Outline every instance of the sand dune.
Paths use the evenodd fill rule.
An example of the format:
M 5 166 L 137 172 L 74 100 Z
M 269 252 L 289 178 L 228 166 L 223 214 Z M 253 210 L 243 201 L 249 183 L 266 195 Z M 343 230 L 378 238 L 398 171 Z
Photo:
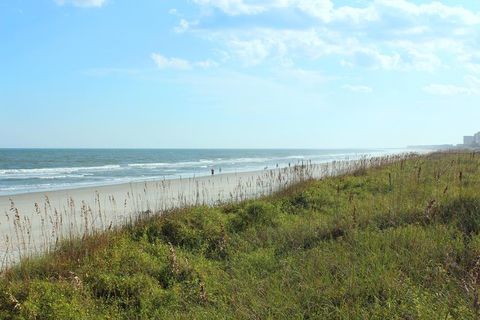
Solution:
M 345 173 L 359 168 L 397 160 L 408 155 L 402 155 L 318 164 L 305 163 L 307 164 L 284 168 L 251 172 L 222 174 L 211 176 L 184 179 L 164 180 L 46 192 L 32 193 L 0 197 L 0 269 L 18 261 L 21 257 L 27 257 L 50 250 L 62 239 L 74 238 L 123 225 L 147 214 L 159 214 L 173 208 L 201 204 L 210 205 L 231 201 L 239 201 L 263 196 L 274 192 L 305 179 L 318 178 Z

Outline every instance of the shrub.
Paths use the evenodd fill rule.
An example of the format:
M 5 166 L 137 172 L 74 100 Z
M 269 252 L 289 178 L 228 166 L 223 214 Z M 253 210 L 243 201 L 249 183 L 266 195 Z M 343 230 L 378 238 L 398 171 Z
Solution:
M 232 219 L 230 225 L 232 230 L 237 232 L 242 231 L 253 225 L 270 225 L 274 224 L 275 210 L 274 206 L 270 204 L 263 201 L 255 201 L 250 203 L 244 208 L 238 212 L 236 216 Z
M 85 304 L 87 302 L 76 290 L 70 283 L 61 281 L 56 282 L 45 280 L 34 280 L 29 286 L 28 291 L 28 295 L 18 308 L 20 318 L 33 319 L 50 319 L 54 320 L 59 319 L 94 319 L 95 310 L 88 309 Z
M 443 223 L 455 223 L 459 229 L 460 229 L 467 235 L 478 234 L 480 230 L 480 199 L 476 198 L 465 198 L 461 198 L 455 199 L 440 207 L 436 213 Z

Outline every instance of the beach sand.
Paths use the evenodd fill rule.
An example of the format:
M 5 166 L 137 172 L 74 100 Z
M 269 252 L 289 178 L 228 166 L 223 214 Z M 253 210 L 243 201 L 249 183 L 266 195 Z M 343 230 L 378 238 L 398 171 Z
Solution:
M 105 230 L 124 225 L 148 214 L 160 214 L 174 208 L 196 205 L 212 205 L 255 198 L 271 194 L 303 180 L 341 174 L 356 170 L 359 166 L 372 165 L 379 161 L 394 161 L 395 155 L 387 158 L 373 158 L 366 160 L 344 161 L 321 164 L 308 164 L 276 169 L 250 172 L 219 174 L 211 176 L 143 182 L 45 192 L 40 192 L 0 197 L 0 270 L 24 258 L 53 249 L 57 243 L 63 239 L 73 239 L 99 231 Z

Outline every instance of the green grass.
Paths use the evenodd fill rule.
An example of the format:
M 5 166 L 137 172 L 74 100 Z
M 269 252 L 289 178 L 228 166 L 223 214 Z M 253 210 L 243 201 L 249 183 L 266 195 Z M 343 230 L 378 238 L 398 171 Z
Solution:
M 267 198 L 219 207 L 197 207 L 184 209 L 159 217 L 154 217 L 118 231 L 100 234 L 76 242 L 66 243 L 52 254 L 23 262 L 0 277 L 0 319 L 335 319 L 477 319 L 479 314 L 480 254 L 480 155 L 449 153 L 414 158 L 383 167 L 363 170 L 351 175 L 304 183 Z

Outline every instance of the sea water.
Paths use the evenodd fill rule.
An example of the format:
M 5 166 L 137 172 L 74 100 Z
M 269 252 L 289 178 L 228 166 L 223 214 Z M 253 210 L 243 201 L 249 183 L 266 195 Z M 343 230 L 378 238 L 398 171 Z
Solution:
M 192 177 L 214 174 L 262 170 L 298 164 L 304 162 L 321 163 L 342 160 L 351 160 L 363 157 L 378 156 L 403 152 L 406 150 L 394 149 L 337 149 L 331 150 L 293 149 L 150 149 L 0 149 L 0 195 L 6 195 L 41 191 L 56 190 L 90 186 L 97 186 L 130 182 Z

